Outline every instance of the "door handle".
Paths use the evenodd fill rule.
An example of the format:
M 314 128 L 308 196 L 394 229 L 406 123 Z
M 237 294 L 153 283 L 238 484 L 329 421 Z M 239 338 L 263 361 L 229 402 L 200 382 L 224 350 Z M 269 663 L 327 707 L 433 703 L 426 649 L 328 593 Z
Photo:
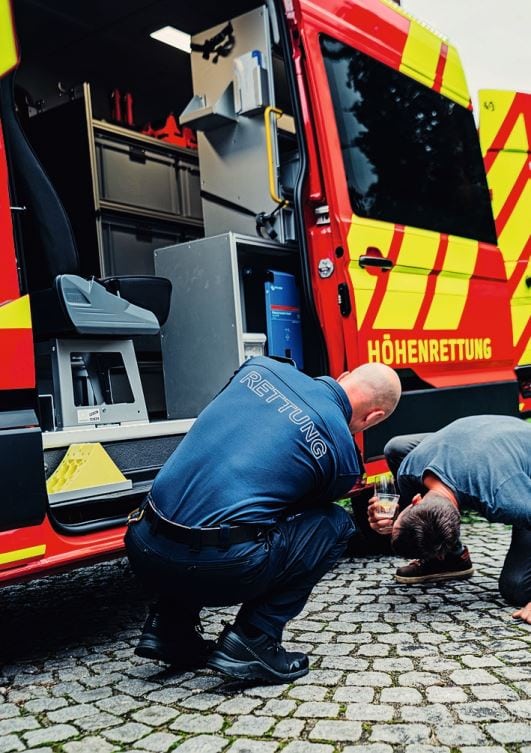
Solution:
M 368 255 L 361 255 L 358 259 L 359 266 L 363 268 L 364 267 L 379 267 L 385 270 L 389 270 L 394 266 L 394 262 L 390 259 L 383 257 Z

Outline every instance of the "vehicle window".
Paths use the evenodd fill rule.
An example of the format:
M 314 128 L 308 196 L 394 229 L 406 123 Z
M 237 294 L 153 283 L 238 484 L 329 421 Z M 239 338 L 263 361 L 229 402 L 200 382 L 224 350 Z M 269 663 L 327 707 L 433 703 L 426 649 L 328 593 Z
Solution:
M 352 209 L 357 215 L 496 243 L 496 237 L 485 174 L 472 112 L 429 88 L 351 47 L 323 35 L 321 45 L 337 122 Z

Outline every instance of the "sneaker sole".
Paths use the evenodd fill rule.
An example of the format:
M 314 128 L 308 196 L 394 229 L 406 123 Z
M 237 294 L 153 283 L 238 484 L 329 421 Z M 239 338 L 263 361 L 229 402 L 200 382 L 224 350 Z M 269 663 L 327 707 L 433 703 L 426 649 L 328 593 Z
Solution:
M 216 651 L 209 659 L 206 664 L 207 668 L 215 670 L 232 678 L 247 680 L 260 680 L 270 683 L 288 683 L 292 681 L 309 673 L 309 668 L 307 667 L 297 671 L 286 674 L 276 672 L 266 665 L 259 661 L 247 662 L 233 659 L 220 651 Z
M 426 582 L 437 582 L 452 579 L 466 579 L 471 578 L 474 572 L 474 568 L 467 569 L 469 570 L 442 573 L 438 573 L 422 576 L 414 576 L 408 577 L 395 574 L 395 579 L 398 583 L 405 584 L 418 584 Z

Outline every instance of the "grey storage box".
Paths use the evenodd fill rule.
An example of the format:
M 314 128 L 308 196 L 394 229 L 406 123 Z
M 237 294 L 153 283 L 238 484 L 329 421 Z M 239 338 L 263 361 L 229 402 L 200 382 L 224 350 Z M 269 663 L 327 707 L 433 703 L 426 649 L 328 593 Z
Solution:
M 200 175 L 198 165 L 180 159 L 177 164 L 181 202 L 181 214 L 185 217 L 202 220 L 202 205 L 200 193 Z
M 135 218 L 119 217 L 112 215 L 104 215 L 101 221 L 103 244 L 103 275 L 151 275 L 155 274 L 153 255 L 155 249 L 173 244 L 197 237 L 201 234 L 201 229 L 192 227 L 172 227 L 171 223 L 143 221 Z
M 182 214 L 177 176 L 176 155 L 147 147 L 143 145 L 125 141 L 105 135 L 97 134 L 95 141 L 98 165 L 98 174 L 100 198 L 106 201 L 141 209 L 178 215 Z

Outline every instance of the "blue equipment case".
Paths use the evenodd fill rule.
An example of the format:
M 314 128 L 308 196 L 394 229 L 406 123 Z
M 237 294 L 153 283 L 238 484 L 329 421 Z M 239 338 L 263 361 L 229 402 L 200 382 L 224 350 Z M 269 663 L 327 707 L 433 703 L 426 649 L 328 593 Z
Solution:
M 265 293 L 268 355 L 273 356 L 279 356 L 293 359 L 298 369 L 303 368 L 303 352 L 302 345 L 300 299 L 299 292 L 294 275 L 268 269 L 265 285 Z

